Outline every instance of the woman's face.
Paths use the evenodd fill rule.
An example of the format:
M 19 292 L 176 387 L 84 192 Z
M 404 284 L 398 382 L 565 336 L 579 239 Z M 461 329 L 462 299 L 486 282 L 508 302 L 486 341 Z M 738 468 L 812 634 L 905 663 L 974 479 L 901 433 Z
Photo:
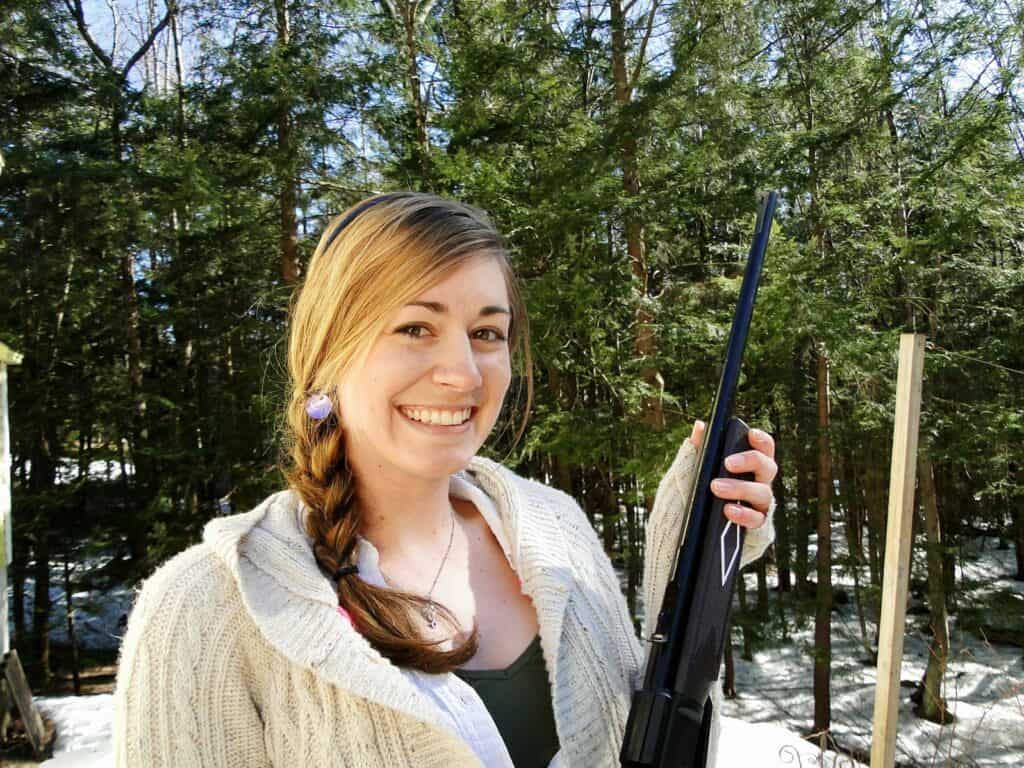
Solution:
M 400 472 L 422 478 L 445 477 L 465 467 L 486 439 L 498 417 L 511 377 L 509 341 L 510 307 L 503 272 L 494 257 L 480 256 L 463 263 L 440 282 L 391 315 L 372 347 L 364 364 L 346 377 L 338 393 L 348 461 L 356 475 Z

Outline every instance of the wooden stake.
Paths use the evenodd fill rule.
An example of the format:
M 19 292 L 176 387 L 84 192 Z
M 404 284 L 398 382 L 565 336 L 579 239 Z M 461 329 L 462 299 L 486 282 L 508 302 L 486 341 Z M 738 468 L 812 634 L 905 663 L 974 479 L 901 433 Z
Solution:
M 8 652 L 10 646 L 8 632 L 7 601 L 7 568 L 12 558 L 11 483 L 10 471 L 11 459 L 8 419 L 7 366 L 21 364 L 23 357 L 0 342 L 0 654 Z
M 11 649 L 8 631 L 7 591 L 7 572 L 12 556 L 11 481 L 11 458 L 8 416 L 8 397 L 7 393 L 8 367 L 20 365 L 23 356 L 0 342 L 0 654 L 5 654 Z M 0 674 L 0 741 L 6 741 L 9 722 L 8 712 L 11 696 L 6 680 Z
M 3 675 L 9 687 L 10 695 L 17 707 L 36 758 L 42 758 L 49 748 L 55 735 L 53 728 L 47 729 L 35 703 L 16 650 L 11 650 L 4 654 L 2 662 Z
M 910 561 L 913 510 L 925 336 L 917 334 L 901 334 L 891 468 L 881 619 L 879 631 L 879 646 L 870 768 L 893 768 L 895 745 L 899 711 L 899 691 Z

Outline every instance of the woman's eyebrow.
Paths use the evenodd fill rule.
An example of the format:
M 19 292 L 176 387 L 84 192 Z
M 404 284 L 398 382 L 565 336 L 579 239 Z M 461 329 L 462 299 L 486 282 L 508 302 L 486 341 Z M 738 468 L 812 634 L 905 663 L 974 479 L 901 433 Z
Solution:
M 415 306 L 423 307 L 435 313 L 445 314 L 449 311 L 447 305 L 439 302 L 423 301 L 414 301 L 405 305 L 406 307 Z M 496 305 L 487 305 L 481 309 L 478 316 L 488 316 L 498 314 L 504 314 L 509 315 L 511 314 L 508 308 Z

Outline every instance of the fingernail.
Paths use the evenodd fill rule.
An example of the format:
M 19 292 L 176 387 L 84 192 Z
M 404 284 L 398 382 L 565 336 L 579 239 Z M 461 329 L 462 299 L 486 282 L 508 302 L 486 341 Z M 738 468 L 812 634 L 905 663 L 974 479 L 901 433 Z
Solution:
M 733 483 L 730 480 L 716 479 L 712 481 L 712 490 L 717 493 L 726 493 L 732 491 L 734 487 Z
M 739 464 L 739 459 L 733 455 L 729 455 L 725 460 L 725 467 L 731 471 L 737 469 Z
M 768 436 L 764 431 L 754 428 L 750 430 L 751 435 L 757 440 L 762 440 Z

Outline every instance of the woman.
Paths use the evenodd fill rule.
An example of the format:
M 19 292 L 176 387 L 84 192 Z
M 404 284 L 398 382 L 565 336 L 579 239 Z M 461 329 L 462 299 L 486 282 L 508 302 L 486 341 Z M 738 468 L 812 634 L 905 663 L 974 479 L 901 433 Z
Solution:
M 324 233 L 292 310 L 289 364 L 293 393 L 287 412 L 288 488 L 251 511 L 208 523 L 202 542 L 164 564 L 143 586 L 124 641 L 116 691 L 115 748 L 118 766 L 545 766 L 613 766 L 633 691 L 644 659 L 613 570 L 584 514 L 568 496 L 476 455 L 499 417 L 512 376 L 512 352 L 519 352 L 528 383 L 530 367 L 525 309 L 498 235 L 481 211 L 423 193 L 391 193 L 356 204 Z M 659 487 L 647 532 L 645 605 L 657 606 L 671 565 L 702 427 L 697 424 Z M 735 471 L 753 471 L 757 480 L 719 489 L 732 519 L 750 528 L 743 561 L 759 556 L 772 538 L 770 481 L 776 472 L 771 437 L 754 431 L 751 451 L 735 456 Z

